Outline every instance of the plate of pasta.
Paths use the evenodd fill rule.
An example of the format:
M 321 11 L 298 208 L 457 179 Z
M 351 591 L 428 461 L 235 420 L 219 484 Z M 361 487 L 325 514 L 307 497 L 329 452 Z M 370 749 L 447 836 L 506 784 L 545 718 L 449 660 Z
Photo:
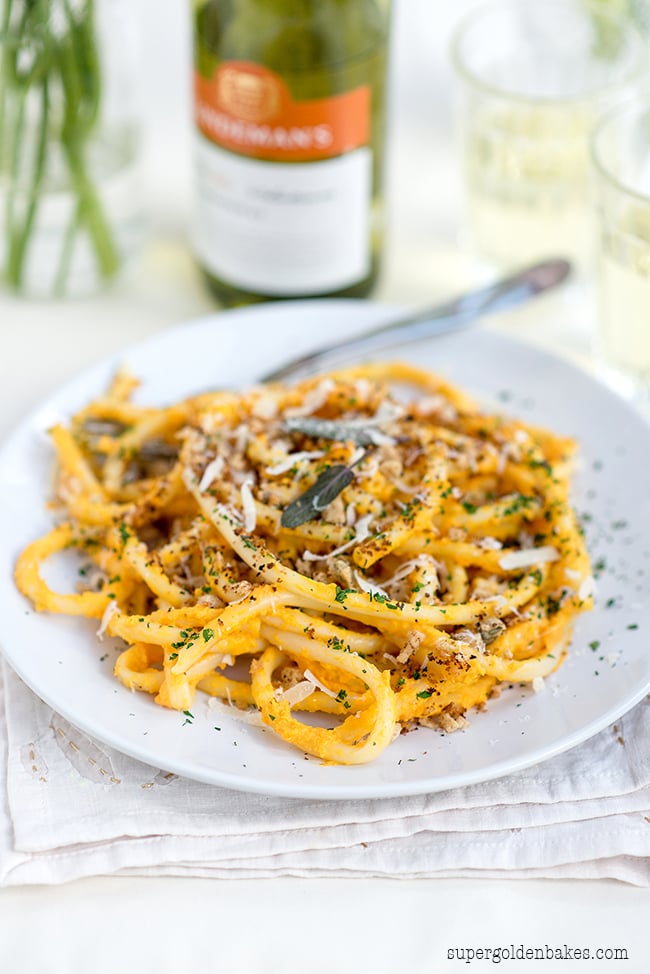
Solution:
M 4 540 L 3 655 L 42 700 L 88 734 L 152 766 L 225 787 L 289 796 L 332 799 L 417 794 L 483 781 L 537 763 L 594 735 L 641 699 L 650 686 L 650 659 L 645 643 L 650 617 L 650 473 L 645 463 L 650 429 L 628 405 L 570 364 L 488 329 L 413 344 L 371 361 L 285 384 L 256 384 L 256 377 L 291 356 L 393 317 L 392 309 L 363 302 L 312 300 L 215 314 L 161 334 L 82 374 L 49 400 L 16 431 L 0 453 L 0 528 Z

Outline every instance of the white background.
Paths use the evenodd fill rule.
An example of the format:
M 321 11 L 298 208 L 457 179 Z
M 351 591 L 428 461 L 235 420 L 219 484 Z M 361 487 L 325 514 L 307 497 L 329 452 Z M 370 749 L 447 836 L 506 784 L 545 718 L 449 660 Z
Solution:
M 0 970 L 23 974 L 134 971 L 214 971 L 237 972 L 355 970 L 429 972 L 488 970 L 495 965 L 448 963 L 445 950 L 452 946 L 608 943 L 629 948 L 631 960 L 626 964 L 575 962 L 575 970 L 648 971 L 647 922 L 650 892 L 608 882 L 372 881 L 265 881 L 261 882 L 118 878 L 81 881 L 61 887 L 0 890 Z M 202 285 L 187 245 L 190 176 L 189 141 L 190 93 L 189 0 L 130 0 L 140 22 L 142 103 L 146 108 L 146 168 L 151 237 L 141 260 L 115 289 L 97 299 L 55 305 L 0 295 L 0 435 L 5 435 L 25 412 L 74 373 L 128 343 L 215 308 Z M 452 129 L 452 86 L 447 54 L 450 26 L 472 4 L 467 0 L 395 0 L 388 191 L 390 230 L 384 274 L 376 298 L 422 306 L 486 276 L 489 270 L 461 249 L 459 187 Z M 534 309 L 500 324 L 587 363 L 594 320 L 588 291 L 577 286 L 560 298 L 546 298 Z M 567 968 L 567 964 L 548 962 L 539 969 Z M 516 962 L 505 967 L 518 973 L 529 968 Z

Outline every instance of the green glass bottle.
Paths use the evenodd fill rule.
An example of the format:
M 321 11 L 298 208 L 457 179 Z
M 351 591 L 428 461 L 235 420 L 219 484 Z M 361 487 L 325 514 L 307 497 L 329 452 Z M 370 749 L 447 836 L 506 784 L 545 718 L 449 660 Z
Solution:
M 222 304 L 235 305 L 276 298 L 368 295 L 377 277 L 383 234 L 382 180 L 385 118 L 385 92 L 390 0 L 196 0 L 194 21 L 196 138 L 195 143 L 193 245 L 209 285 Z

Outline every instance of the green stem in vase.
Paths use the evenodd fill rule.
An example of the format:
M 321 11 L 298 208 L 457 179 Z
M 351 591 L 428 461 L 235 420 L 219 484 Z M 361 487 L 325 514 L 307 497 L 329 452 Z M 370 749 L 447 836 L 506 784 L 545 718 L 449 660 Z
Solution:
M 101 276 L 108 279 L 119 270 L 120 258 L 98 192 L 89 176 L 87 157 L 87 142 L 97 120 L 100 102 L 100 79 L 94 28 L 94 5 L 92 0 L 86 0 L 82 17 L 76 19 L 68 1 L 64 1 L 68 31 L 59 46 L 59 70 L 65 98 L 65 113 L 62 134 L 63 147 L 74 192 L 78 202 L 64 245 L 57 281 L 57 288 L 63 287 L 63 274 L 69 261 L 71 249 L 70 235 L 76 226 L 84 227 L 91 241 Z
M 31 184 L 27 200 L 25 217 L 21 228 L 15 230 L 10 226 L 11 235 L 7 268 L 7 277 L 12 286 L 19 287 L 22 283 L 25 266 L 25 257 L 27 246 L 33 230 L 45 169 L 49 109 L 48 80 L 46 76 L 41 83 L 41 112 L 36 153 Z M 24 127 L 24 107 L 20 120 Z
M 18 92 L 14 102 L 15 111 L 13 139 L 6 138 L 7 157 L 8 161 L 8 179 L 10 184 L 16 187 L 20 172 L 21 164 L 21 148 L 25 123 L 25 115 L 28 89 L 24 87 Z M 10 256 L 12 249 L 12 242 L 16 233 L 15 224 L 16 197 L 17 191 L 7 193 L 5 204 L 5 220 L 7 243 L 7 264 L 10 264 Z
M 107 220 L 97 191 L 93 183 L 88 177 L 83 143 L 69 138 L 64 144 L 64 150 L 68 163 L 72 183 L 79 207 L 79 224 L 85 228 L 92 242 L 99 268 L 103 277 L 108 278 L 114 275 L 119 268 L 119 255 L 115 246 L 111 229 Z
M 92 247 L 100 276 L 107 279 L 115 275 L 120 265 L 120 256 L 96 186 L 91 176 L 89 144 L 97 126 L 101 101 L 101 78 L 95 31 L 95 9 L 93 0 L 84 0 L 75 14 L 70 0 L 62 0 L 57 12 L 55 0 L 5 0 L 3 21 L 2 98 L 0 105 L 0 166 L 9 158 L 9 190 L 6 208 L 7 257 L 6 276 L 9 283 L 18 289 L 24 281 L 26 264 L 35 227 L 39 201 L 44 192 L 49 158 L 61 158 L 67 169 L 73 202 L 71 219 L 63 238 L 61 256 L 55 282 L 56 294 L 64 294 L 72 261 L 75 237 L 80 230 L 85 231 Z M 28 184 L 21 183 L 21 176 L 28 164 L 31 170 Z M 21 70 L 21 57 L 27 52 L 28 71 Z M 18 198 L 23 195 L 27 201 L 19 214 Z M 8 117 L 12 101 L 15 106 L 15 119 Z M 34 148 L 29 140 L 30 131 L 34 133 Z M 35 97 L 40 86 L 40 98 Z
M 92 129 L 97 120 L 101 100 L 100 73 L 99 61 L 96 38 L 94 27 L 95 18 L 94 9 L 94 0 L 86 0 L 86 8 L 85 15 L 80 21 L 76 21 L 70 9 L 68 0 L 66 0 L 66 11 L 70 24 L 70 28 L 80 72 L 84 82 L 84 92 L 85 98 L 83 122 L 84 131 L 88 132 Z
M 31 164 L 31 182 L 25 190 L 25 202 L 21 223 L 13 192 L 9 193 L 6 210 L 7 230 L 7 280 L 16 288 L 20 287 L 23 281 L 26 252 L 33 230 L 45 173 L 48 141 L 49 119 L 49 74 L 51 63 L 51 46 L 47 38 L 40 30 L 45 14 L 44 4 L 48 0 L 42 0 L 22 10 L 19 28 L 20 32 L 32 36 L 31 63 L 21 70 L 19 62 L 20 45 L 15 44 L 10 52 L 12 59 L 6 59 L 7 77 L 10 71 L 14 88 L 17 93 L 17 108 L 11 153 L 10 181 L 18 196 L 22 191 L 21 176 L 23 167 Z M 25 136 L 30 95 L 40 88 L 40 112 L 36 129 L 36 140 L 32 162 L 25 150 Z M 10 135 L 5 129 L 4 136 Z
M 75 236 L 81 224 L 81 207 L 78 202 L 74 208 L 74 212 L 66 230 L 62 248 L 61 255 L 53 290 L 54 295 L 58 297 L 64 297 L 71 266 L 74 247 Z
M 7 93 L 8 60 L 10 53 L 7 48 L 6 41 L 8 34 L 11 12 L 11 0 L 5 0 L 1 29 L 2 35 L 0 42 L 0 173 L 4 168 L 8 142 L 6 131 Z

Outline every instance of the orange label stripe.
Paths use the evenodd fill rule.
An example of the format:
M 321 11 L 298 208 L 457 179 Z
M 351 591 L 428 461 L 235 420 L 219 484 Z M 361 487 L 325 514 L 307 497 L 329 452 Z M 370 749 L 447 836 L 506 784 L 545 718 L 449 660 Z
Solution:
M 197 126 L 207 138 L 224 148 L 253 157 L 281 161 L 307 161 L 330 158 L 368 144 L 370 136 L 370 89 L 367 84 L 351 91 L 325 98 L 300 101 L 295 100 L 282 78 L 268 69 L 250 62 L 229 61 L 219 66 L 210 79 L 195 73 L 195 118 Z

